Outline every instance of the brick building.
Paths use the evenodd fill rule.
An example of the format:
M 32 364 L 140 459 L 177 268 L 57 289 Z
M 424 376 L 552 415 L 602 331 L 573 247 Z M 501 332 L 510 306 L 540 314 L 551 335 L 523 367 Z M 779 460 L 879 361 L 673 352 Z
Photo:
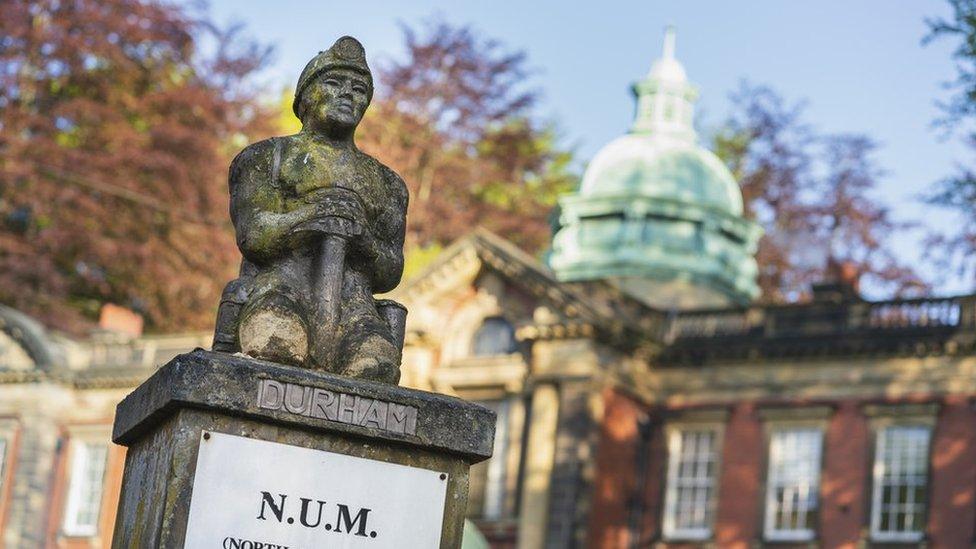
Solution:
M 480 231 L 457 243 L 423 276 L 404 286 L 401 295 L 414 317 L 405 359 L 403 384 L 485 402 L 500 414 L 494 458 L 475 468 L 469 514 L 497 547 L 607 547 L 695 546 L 742 547 L 789 542 L 797 546 L 850 547 L 896 542 L 939 547 L 971 547 L 976 519 L 976 296 L 870 303 L 823 285 L 811 304 L 662 313 L 628 297 L 608 282 L 559 283 L 548 269 L 499 238 Z M 0 308 L 0 452 L 0 537 L 8 547 L 108 547 L 125 450 L 109 443 L 114 404 L 174 354 L 207 344 L 208 334 L 133 338 L 104 333 L 82 342 L 55 336 L 15 311 Z
M 551 254 L 546 265 L 497 236 L 478 230 L 451 246 L 420 275 L 400 286 L 393 296 L 410 308 L 402 385 L 478 400 L 498 412 L 494 457 L 473 469 L 468 512 L 495 547 L 547 548 L 714 547 L 973 547 L 976 530 L 976 296 L 870 302 L 859 297 L 856 282 L 841 267 L 800 305 L 755 306 L 755 226 L 742 216 L 742 200 L 734 180 L 711 153 L 697 145 L 691 121 L 695 92 L 675 58 L 672 34 L 661 58 L 634 88 L 638 107 L 632 131 L 611 143 L 591 162 L 579 192 L 562 200 Z M 105 331 L 79 342 L 53 333 L 17 312 L 0 307 L 0 540 L 5 548 L 109 547 L 124 450 L 108 442 L 114 407 L 124 395 L 175 354 L 209 344 L 209 334 L 152 337 Z
M 8 308 L 0 307 L 0 546 L 8 549 L 48 547 L 72 548 L 109 547 L 125 451 L 109 442 L 116 404 L 160 365 L 193 347 L 209 345 L 209 335 L 135 337 L 106 331 L 79 342 L 49 332 L 30 318 Z

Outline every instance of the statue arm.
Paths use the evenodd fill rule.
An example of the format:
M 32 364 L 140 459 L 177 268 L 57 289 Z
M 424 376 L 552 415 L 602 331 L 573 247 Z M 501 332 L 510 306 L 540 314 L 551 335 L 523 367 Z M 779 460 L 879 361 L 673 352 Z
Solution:
M 405 239 L 406 221 L 406 214 L 408 202 L 408 195 L 405 183 L 396 173 L 383 166 L 386 183 L 391 187 L 394 198 L 393 203 L 370 232 L 372 233 L 365 243 L 366 252 L 370 259 L 372 288 L 374 293 L 381 293 L 393 290 L 401 280 L 404 266 L 403 248 Z
M 231 200 L 231 218 L 235 228 L 238 246 L 245 258 L 256 264 L 265 264 L 283 256 L 302 245 L 302 239 L 309 237 L 295 231 L 296 226 L 316 217 L 317 208 L 310 204 L 288 212 L 281 211 L 284 200 L 275 186 L 271 184 L 271 158 L 272 154 L 270 142 L 264 142 L 250 146 L 240 153 L 231 164 L 229 176 Z

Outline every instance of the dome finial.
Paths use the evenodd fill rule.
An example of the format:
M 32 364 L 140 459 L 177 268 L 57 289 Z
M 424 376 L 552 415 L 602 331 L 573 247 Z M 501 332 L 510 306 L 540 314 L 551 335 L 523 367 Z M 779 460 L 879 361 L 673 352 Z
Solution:
M 683 66 L 674 58 L 675 48 L 675 27 L 669 24 L 665 29 L 662 57 L 654 61 L 646 77 L 634 84 L 633 90 L 637 98 L 637 107 L 631 131 L 637 133 L 653 133 L 686 142 L 694 142 L 696 138 L 693 126 L 693 108 L 697 94 L 695 88 L 689 83 Z
M 675 26 L 669 23 L 665 28 L 665 33 L 662 58 L 666 59 L 674 59 L 675 45 Z

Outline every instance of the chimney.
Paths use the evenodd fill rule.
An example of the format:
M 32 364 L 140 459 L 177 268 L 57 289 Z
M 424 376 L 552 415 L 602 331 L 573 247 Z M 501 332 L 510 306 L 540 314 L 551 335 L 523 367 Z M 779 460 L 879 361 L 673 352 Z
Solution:
M 860 300 L 859 285 L 860 274 L 856 265 L 850 261 L 839 261 L 832 258 L 828 260 L 824 281 L 812 284 L 813 301 L 820 303 L 837 303 Z
M 98 326 L 102 330 L 119 334 L 127 335 L 133 337 L 138 337 L 142 334 L 143 324 L 143 317 L 137 313 L 129 309 L 110 303 L 106 303 L 101 307 Z

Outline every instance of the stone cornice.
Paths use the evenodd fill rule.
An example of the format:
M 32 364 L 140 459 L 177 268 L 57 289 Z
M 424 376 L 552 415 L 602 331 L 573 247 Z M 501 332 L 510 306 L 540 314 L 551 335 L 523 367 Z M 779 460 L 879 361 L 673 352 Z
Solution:
M 665 418 L 668 423 L 685 424 L 712 423 L 726 425 L 730 412 L 728 407 L 705 407 L 703 408 L 681 409 L 667 411 Z
M 852 301 L 763 306 L 740 309 L 682 312 L 669 319 L 664 348 L 655 360 L 655 366 L 687 366 L 721 363 L 741 363 L 772 362 L 785 359 L 796 361 L 822 361 L 837 357 L 916 357 L 976 354 L 976 295 L 955 297 L 895 300 L 876 302 Z
M 111 389 L 135 387 L 151 375 L 155 369 L 133 368 L 92 372 L 86 371 L 59 371 L 53 372 L 35 371 L 8 371 L 0 372 L 0 386 L 5 385 L 40 383 L 50 383 L 78 389 Z
M 519 327 L 516 332 L 516 338 L 521 341 L 549 340 L 556 339 L 590 337 L 594 335 L 596 328 L 591 324 L 580 322 L 560 322 L 562 323 L 540 324 L 542 323 L 524 325 Z
M 785 423 L 815 421 L 826 421 L 833 414 L 834 410 L 831 406 L 779 406 L 763 407 L 758 410 L 758 415 L 763 421 L 777 423 Z
M 30 383 L 36 383 L 51 377 L 44 372 L 36 370 L 9 370 L 7 371 L 0 371 L 0 385 L 7 384 Z
M 951 394 L 976 394 L 976 356 L 929 356 L 921 358 L 913 357 L 882 358 L 868 357 L 855 359 L 826 357 L 816 362 L 797 363 L 794 359 L 774 362 L 728 363 L 688 366 L 654 367 L 621 375 L 621 383 L 631 385 L 644 401 L 674 407 L 687 407 L 736 402 L 742 399 L 788 403 L 799 402 L 828 402 L 840 399 L 897 400 L 915 401 Z
M 456 393 L 462 390 L 475 387 L 484 388 L 496 388 L 513 393 L 522 391 L 528 372 L 528 366 L 520 354 L 489 357 L 477 357 L 456 361 L 448 365 L 437 368 L 431 374 L 431 382 L 435 387 L 449 389 L 451 393 Z
M 869 404 L 862 407 L 865 415 L 872 419 L 886 419 L 897 420 L 916 419 L 930 421 L 934 421 L 940 410 L 940 405 L 937 403 L 909 404 Z
M 945 356 L 960 356 L 976 354 L 976 341 L 968 341 L 969 337 L 956 339 L 950 331 L 927 330 L 914 333 L 893 333 L 864 336 L 839 334 L 833 337 L 777 338 L 758 340 L 741 337 L 717 337 L 694 341 L 684 341 L 664 346 L 661 353 L 654 358 L 653 365 L 660 367 L 687 366 L 710 364 L 772 363 L 783 360 L 802 362 L 817 362 L 839 357 L 858 358 L 883 358 Z

